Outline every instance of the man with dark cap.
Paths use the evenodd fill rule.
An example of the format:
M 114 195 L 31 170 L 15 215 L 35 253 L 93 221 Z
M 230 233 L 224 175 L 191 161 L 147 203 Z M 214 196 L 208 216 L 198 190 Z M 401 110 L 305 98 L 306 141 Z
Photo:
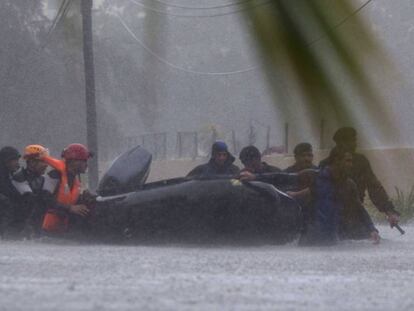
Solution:
M 311 198 L 311 202 L 308 206 L 309 210 L 309 216 L 306 220 L 305 229 L 300 240 L 300 245 L 312 245 L 316 244 L 329 245 L 335 244 L 338 239 L 359 239 L 370 238 L 375 243 L 379 243 L 380 237 L 369 215 L 359 199 L 359 194 L 354 181 L 349 178 L 348 173 L 352 166 L 352 153 L 342 147 L 336 146 L 331 152 L 324 167 L 323 166 L 309 185 L 308 191 Z
M 284 191 L 297 190 L 305 180 L 307 176 L 303 173 L 299 178 L 299 174 L 292 174 L 284 172 L 276 166 L 272 166 L 261 160 L 261 155 L 258 149 L 254 146 L 247 146 L 242 149 L 239 156 L 240 160 L 245 167 L 241 170 L 239 179 L 243 181 L 258 181 L 271 184 L 276 187 Z
M 235 157 L 228 151 L 228 147 L 225 143 L 221 141 L 217 141 L 212 145 L 211 158 L 208 163 L 195 167 L 186 177 L 206 177 L 220 175 L 235 175 L 239 174 L 239 168 L 232 163 L 235 161 Z
M 313 163 L 313 156 L 314 158 L 312 146 L 310 143 L 303 142 L 305 143 L 299 143 L 299 144 L 295 146 L 294 151 L 295 163 L 284 170 L 284 172 L 289 173 L 296 173 L 305 169 L 319 169 Z
M 254 146 L 247 146 L 242 149 L 239 155 L 240 160 L 244 166 L 241 172 L 248 171 L 251 173 L 258 174 L 270 173 L 281 172 L 281 171 L 278 167 L 272 166 L 261 160 L 261 154 L 259 150 Z
M 19 200 L 20 194 L 15 188 L 12 183 L 12 174 L 19 169 L 19 161 L 20 155 L 18 151 L 12 147 L 8 146 L 4 147 L 0 150 L 0 234 L 2 237 L 6 230 L 8 230 L 13 221 L 14 217 L 14 207 L 15 203 Z
M 356 153 L 357 139 L 357 133 L 355 129 L 351 127 L 344 127 L 337 130 L 333 137 L 336 145 L 349 151 L 352 155 L 353 161 L 349 173 L 350 178 L 356 183 L 361 203 L 364 201 L 365 193 L 367 191 L 370 198 L 373 203 L 378 210 L 386 214 L 391 227 L 397 225 L 399 221 L 399 214 L 390 200 L 385 190 L 377 178 L 372 169 L 368 159 L 363 154 Z M 327 158 L 320 163 L 321 168 L 327 165 Z

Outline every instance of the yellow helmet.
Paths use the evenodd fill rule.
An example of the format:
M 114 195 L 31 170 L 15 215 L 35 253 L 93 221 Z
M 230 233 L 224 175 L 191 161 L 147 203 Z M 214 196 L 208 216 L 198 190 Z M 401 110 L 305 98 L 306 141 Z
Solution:
M 49 153 L 48 149 L 40 145 L 29 145 L 25 147 L 24 152 L 24 156 L 23 154 L 24 159 L 27 159 L 32 158 L 39 159 L 44 156 L 48 155 Z

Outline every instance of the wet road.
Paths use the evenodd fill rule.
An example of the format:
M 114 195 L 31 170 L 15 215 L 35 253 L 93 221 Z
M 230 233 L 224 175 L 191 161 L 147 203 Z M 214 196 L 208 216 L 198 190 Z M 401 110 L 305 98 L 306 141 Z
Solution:
M 379 226 L 384 239 L 378 247 L 367 241 L 345 242 L 332 248 L 300 248 L 294 245 L 242 247 L 216 246 L 205 247 L 187 246 L 119 246 L 85 245 L 32 242 L 0 242 L 0 310 L 173 310 L 385 310 L 414 310 L 414 226 L 405 226 L 407 234 L 402 236 L 395 230 Z

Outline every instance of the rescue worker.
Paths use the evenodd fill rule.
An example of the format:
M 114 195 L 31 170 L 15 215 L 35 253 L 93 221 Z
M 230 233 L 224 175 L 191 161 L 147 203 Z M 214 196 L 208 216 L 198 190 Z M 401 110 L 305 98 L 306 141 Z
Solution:
M 219 175 L 235 175 L 239 174 L 239 168 L 232 163 L 235 161 L 235 157 L 229 152 L 226 143 L 221 141 L 217 141 L 212 145 L 211 158 L 208 163 L 197 166 L 193 170 L 188 173 L 187 177 L 213 177 Z
M 305 142 L 303 142 L 296 145 L 293 152 L 294 152 L 295 163 L 284 170 L 284 172 L 289 173 L 295 173 L 302 172 L 305 170 L 316 170 L 319 168 L 313 164 L 313 157 L 314 159 L 312 144 Z M 310 197 L 297 195 L 297 193 L 307 187 L 305 181 L 305 185 L 300 186 L 299 184 L 297 188 L 288 189 L 287 194 L 292 197 L 295 197 L 296 200 L 302 207 L 304 222 L 307 223 L 312 216 L 309 214 L 311 209 L 310 205 Z
M 368 192 L 369 197 L 376 208 L 387 216 L 390 226 L 393 227 L 399 223 L 399 213 L 396 211 L 394 206 L 380 182 L 377 178 L 372 169 L 369 160 L 363 155 L 356 152 L 357 140 L 357 133 L 355 129 L 351 127 L 344 127 L 337 130 L 333 137 L 336 145 L 347 150 L 352 154 L 353 164 L 349 174 L 350 178 L 355 182 L 358 190 L 359 197 L 361 202 L 364 202 L 365 193 Z M 327 159 L 320 162 L 320 167 L 327 165 Z
M 304 142 L 305 143 L 300 143 L 294 147 L 294 153 L 295 163 L 284 170 L 284 172 L 289 173 L 296 173 L 302 170 L 307 169 L 318 169 L 318 167 L 313 164 L 313 156 L 314 158 L 313 152 L 312 145 L 308 143 Z
M 20 166 L 19 163 L 20 155 L 18 151 L 13 147 L 7 146 L 0 149 L 0 236 L 3 237 L 7 230 L 11 227 L 15 217 L 15 207 L 18 202 L 20 195 L 13 185 L 11 180 L 12 174 L 18 170 Z
M 41 158 L 48 155 L 48 150 L 44 147 L 40 145 L 29 145 L 25 147 L 23 157 L 26 162 L 26 167 L 21 169 L 13 175 L 12 182 L 14 186 L 21 196 L 20 205 L 20 209 L 22 212 L 20 216 L 20 222 L 24 224 L 24 233 L 25 237 L 34 237 L 40 233 L 41 225 L 46 207 L 44 197 L 44 190 L 43 188 L 45 179 L 44 175 L 48 165 Z
M 353 180 L 348 177 L 348 173 L 353 164 L 352 153 L 342 147 L 337 146 L 333 148 L 328 158 L 324 167 L 320 169 L 313 181 L 309 186 L 309 193 L 311 197 L 312 207 L 311 215 L 313 216 L 301 238 L 300 244 L 305 245 L 331 245 L 336 243 L 338 239 L 361 239 L 370 238 L 377 244 L 380 239 L 378 232 L 373 223 L 369 215 L 361 203 L 357 187 Z
M 255 174 L 273 173 L 282 171 L 278 167 L 272 166 L 261 160 L 261 154 L 259 150 L 254 146 L 247 146 L 242 149 L 239 155 L 240 160 L 245 167 L 240 172 L 248 171 Z
M 53 234 L 60 234 L 67 233 L 70 226 L 73 226 L 82 221 L 78 218 L 85 218 L 89 215 L 90 211 L 86 205 L 81 203 L 81 186 L 80 175 L 86 172 L 88 159 L 92 156 L 91 152 L 83 144 L 70 144 L 62 151 L 62 161 L 49 156 L 42 157 L 42 159 L 54 169 L 46 175 L 45 184 L 44 188 L 51 194 L 53 194 L 54 198 L 47 211 L 44 218 L 42 228 L 45 232 Z

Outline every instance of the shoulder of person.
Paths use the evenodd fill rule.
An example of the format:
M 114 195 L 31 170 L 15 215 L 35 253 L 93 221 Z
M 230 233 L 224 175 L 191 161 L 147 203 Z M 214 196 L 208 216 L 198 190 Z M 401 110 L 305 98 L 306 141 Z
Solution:
M 263 166 L 264 165 L 266 171 L 269 172 L 282 172 L 282 170 L 278 167 L 271 165 L 267 164 L 269 163 L 263 162 Z
M 209 161 L 208 163 L 202 164 L 199 165 L 194 168 L 193 171 L 202 171 L 208 168 L 212 165 Z
M 25 169 L 19 169 L 18 171 L 14 173 L 11 177 L 13 181 L 18 182 L 25 182 L 26 180 L 26 176 L 24 170 Z
M 193 177 L 197 175 L 201 174 L 205 171 L 207 170 L 208 164 L 208 163 L 206 164 L 202 164 L 195 167 L 186 175 L 189 177 Z
M 15 173 L 11 176 L 11 180 L 12 184 L 17 191 L 20 195 L 23 195 L 27 193 L 32 193 L 32 190 L 26 178 L 25 173 L 23 169 L 20 169 L 19 171 Z

